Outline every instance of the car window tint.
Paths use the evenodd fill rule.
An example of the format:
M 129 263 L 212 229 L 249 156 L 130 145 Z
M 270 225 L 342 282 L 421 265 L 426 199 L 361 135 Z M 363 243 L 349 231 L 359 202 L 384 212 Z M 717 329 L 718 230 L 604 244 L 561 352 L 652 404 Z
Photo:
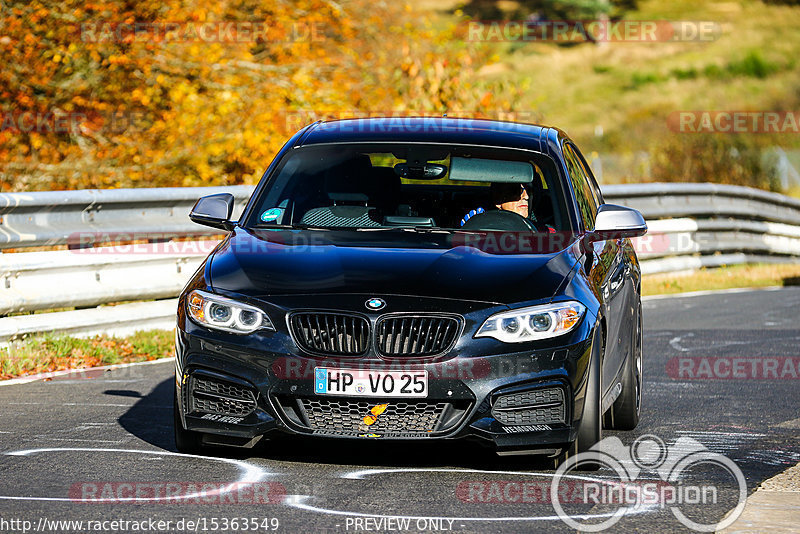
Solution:
M 599 206 L 604 203 L 603 197 L 599 187 L 590 167 L 586 159 L 577 147 L 573 145 L 569 145 L 577 157 L 577 159 L 581 166 L 584 175 L 587 179 L 590 189 L 594 197 L 596 205 Z
M 565 186 L 552 158 L 541 153 L 470 146 L 422 147 L 418 145 L 355 144 L 313 145 L 292 151 L 270 177 L 250 217 L 248 226 L 303 224 L 314 226 L 345 228 L 393 227 L 399 225 L 434 226 L 445 229 L 460 229 L 466 215 L 472 211 L 496 210 L 497 186 L 493 194 L 490 174 L 482 181 L 450 180 L 450 174 L 453 158 L 476 158 L 529 163 L 534 170 L 533 182 L 524 184 L 530 200 L 528 218 L 536 222 L 541 231 L 559 231 L 571 229 L 566 207 Z M 417 162 L 424 158 L 425 164 L 444 166 L 446 173 L 432 179 L 411 178 L 397 173 L 397 167 L 409 164 L 409 154 Z
M 578 158 L 573 149 L 569 144 L 565 144 L 563 148 L 566 163 L 578 206 L 581 218 L 585 229 L 590 230 L 594 228 L 594 224 L 597 211 L 597 200 L 589 184 L 589 180 Z

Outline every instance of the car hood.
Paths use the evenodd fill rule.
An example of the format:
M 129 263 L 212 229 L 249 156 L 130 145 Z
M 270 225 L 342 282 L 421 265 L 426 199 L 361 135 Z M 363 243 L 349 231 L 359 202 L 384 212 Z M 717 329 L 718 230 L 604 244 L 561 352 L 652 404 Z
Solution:
M 483 245 L 465 244 L 464 234 L 443 232 L 419 233 L 408 231 L 377 232 L 289 230 L 252 231 L 237 228 L 216 248 L 205 275 L 212 288 L 260 298 L 264 296 L 325 294 L 401 295 L 503 304 L 551 298 L 563 285 L 573 269 L 576 259 L 570 246 L 552 253 L 501 253 Z

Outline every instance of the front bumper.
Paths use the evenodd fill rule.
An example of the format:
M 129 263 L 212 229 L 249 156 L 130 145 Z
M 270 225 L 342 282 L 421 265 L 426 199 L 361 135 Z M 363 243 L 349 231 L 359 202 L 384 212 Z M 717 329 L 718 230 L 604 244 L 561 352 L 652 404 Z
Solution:
M 436 361 L 387 360 L 367 357 L 356 359 L 331 359 L 293 354 L 291 349 L 276 342 L 271 346 L 255 347 L 243 338 L 212 332 L 182 320 L 176 338 L 176 381 L 181 419 L 188 430 L 242 439 L 263 435 L 269 438 L 280 435 L 354 439 L 476 439 L 504 454 L 529 453 L 560 448 L 574 440 L 582 412 L 585 377 L 590 355 L 591 328 L 588 321 L 565 339 L 534 350 L 475 356 L 462 356 Z M 429 373 L 427 398 L 336 397 L 314 394 L 314 370 L 317 366 L 379 371 L 424 369 Z M 372 426 L 364 426 L 360 421 L 369 414 L 372 407 L 384 403 L 390 405 Z

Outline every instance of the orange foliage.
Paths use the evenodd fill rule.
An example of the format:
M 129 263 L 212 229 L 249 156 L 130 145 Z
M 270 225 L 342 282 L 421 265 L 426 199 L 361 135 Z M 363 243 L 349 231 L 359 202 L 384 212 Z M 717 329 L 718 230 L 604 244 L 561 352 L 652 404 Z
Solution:
M 484 86 L 474 75 L 488 55 L 457 36 L 458 29 L 436 31 L 405 6 L 364 0 L 336 3 L 323 0 L 270 1 L 266 0 L 223 0 L 215 3 L 198 0 L 63 0 L 7 0 L 0 29 L 0 119 L 0 191 L 23 190 L 212 185 L 254 183 L 277 150 L 298 125 L 291 122 L 292 112 L 312 110 L 315 117 L 349 111 L 482 112 L 488 105 L 509 110 L 516 97 L 513 89 Z M 238 23 L 238 33 L 229 33 L 221 23 Z M 138 26 L 144 31 L 123 31 Z

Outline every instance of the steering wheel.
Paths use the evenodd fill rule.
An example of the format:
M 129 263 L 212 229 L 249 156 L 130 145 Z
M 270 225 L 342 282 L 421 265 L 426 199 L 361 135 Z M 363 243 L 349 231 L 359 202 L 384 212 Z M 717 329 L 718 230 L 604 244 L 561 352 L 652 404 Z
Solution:
M 534 222 L 512 211 L 502 210 L 491 210 L 475 215 L 468 219 L 461 229 L 466 230 L 500 231 L 521 232 L 539 232 Z

